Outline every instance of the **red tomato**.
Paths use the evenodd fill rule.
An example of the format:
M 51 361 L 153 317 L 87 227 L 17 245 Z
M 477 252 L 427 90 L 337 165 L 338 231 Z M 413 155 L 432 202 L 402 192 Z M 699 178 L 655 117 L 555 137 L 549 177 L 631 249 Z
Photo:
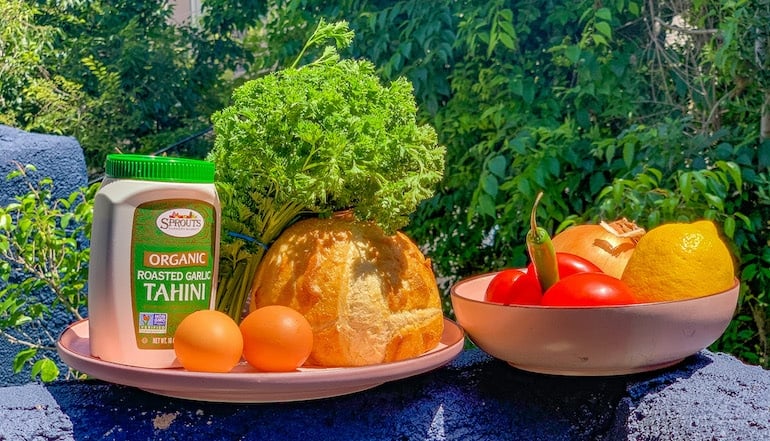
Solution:
M 635 303 L 633 295 L 625 283 L 618 279 L 604 273 L 578 273 L 561 279 L 544 293 L 541 304 L 545 306 L 595 306 L 622 305 Z
M 526 272 L 515 269 L 506 269 L 496 274 L 490 282 L 487 288 L 485 297 L 485 301 L 507 304 L 530 305 L 535 305 L 539 304 L 542 297 L 542 290 L 533 272 Z
M 560 279 L 565 278 L 571 275 L 584 272 L 596 272 L 600 273 L 603 271 L 600 268 L 585 258 L 570 253 L 562 252 L 557 252 L 556 254 Z M 534 274 L 534 264 L 530 263 L 527 268 L 528 273 Z

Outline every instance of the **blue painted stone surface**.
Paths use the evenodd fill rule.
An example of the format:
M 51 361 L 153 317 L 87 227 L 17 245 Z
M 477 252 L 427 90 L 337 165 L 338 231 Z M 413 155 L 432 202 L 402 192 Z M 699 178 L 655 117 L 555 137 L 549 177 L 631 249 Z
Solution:
M 34 164 L 38 168 L 37 178 L 50 177 L 54 178 L 54 197 L 59 198 L 67 197 L 70 193 L 87 184 L 86 166 L 82 148 L 76 139 L 72 137 L 32 133 L 6 126 L 0 124 L 0 205 L 4 206 L 13 201 L 14 196 L 26 193 L 27 187 L 20 179 L 7 182 L 5 178 L 9 172 L 15 169 L 14 161 L 22 165 L 29 164 Z
M 381 385 L 373 389 L 344 396 L 311 401 L 268 404 L 229 404 L 198 402 L 163 397 L 132 388 L 94 381 L 57 383 L 47 386 L 31 385 L 0 388 L 0 439 L 25 441 L 34 439 L 117 440 L 344 440 L 546 440 L 550 441 L 653 440 L 769 440 L 770 432 L 770 372 L 743 364 L 731 356 L 704 351 L 671 368 L 650 373 L 612 377 L 560 377 L 523 372 L 474 349 L 465 351 L 448 366 L 418 376 Z
M 73 192 L 87 184 L 86 166 L 81 146 L 74 138 L 70 137 L 31 133 L 0 124 L 0 206 L 5 206 L 14 201 L 15 196 L 26 194 L 28 190 L 26 182 L 21 178 L 6 180 L 8 173 L 16 169 L 16 163 L 23 165 L 32 164 L 36 166 L 37 172 L 30 175 L 34 182 L 47 177 L 53 178 L 53 198 L 66 198 Z M 23 384 L 30 381 L 29 369 L 14 375 L 12 371 L 12 360 L 16 353 L 24 347 L 10 344 L 6 339 L 0 338 L 0 386 L 12 384 Z M 56 335 L 69 324 L 67 319 L 57 313 L 49 325 L 49 331 Z M 14 277 L 27 277 L 22 274 L 14 274 Z M 4 286 L 0 280 L 0 289 Z M 33 334 L 34 338 L 40 334 Z

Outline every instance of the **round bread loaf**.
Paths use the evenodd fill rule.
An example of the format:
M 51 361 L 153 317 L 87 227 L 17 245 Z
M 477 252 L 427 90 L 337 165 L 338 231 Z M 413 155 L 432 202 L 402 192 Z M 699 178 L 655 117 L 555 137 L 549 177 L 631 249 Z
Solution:
M 255 279 L 250 306 L 251 310 L 274 303 L 294 308 L 305 316 L 313 327 L 314 347 L 307 364 L 321 366 L 360 366 L 400 360 L 418 356 L 438 345 L 443 331 L 443 316 L 438 288 L 430 262 L 407 236 L 399 232 L 389 237 L 375 224 L 337 218 L 301 220 L 285 230 L 267 252 L 260 264 Z

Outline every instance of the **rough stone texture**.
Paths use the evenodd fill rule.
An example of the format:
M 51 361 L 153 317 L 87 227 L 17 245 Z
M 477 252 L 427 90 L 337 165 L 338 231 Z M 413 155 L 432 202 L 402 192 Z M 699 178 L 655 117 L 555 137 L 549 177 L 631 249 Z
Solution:
M 705 352 L 691 362 L 674 371 L 666 372 L 630 386 L 626 396 L 619 405 L 620 414 L 626 416 L 625 420 L 630 438 L 636 440 L 731 440 L 735 441 L 761 439 L 770 440 L 770 372 L 755 366 L 744 365 L 727 354 Z
M 40 385 L 28 384 L 29 385 L 0 388 L 0 440 L 5 441 L 20 440 L 58 440 L 62 441 L 75 439 L 73 433 L 73 425 L 47 390 Z
M 13 201 L 14 196 L 26 193 L 27 188 L 22 180 L 5 181 L 7 174 L 16 168 L 14 162 L 24 165 L 29 163 L 34 165 L 38 168 L 37 179 L 51 176 L 54 180 L 54 197 L 59 198 L 66 197 L 72 192 L 87 184 L 86 166 L 82 149 L 76 138 L 61 136 L 32 133 L 6 126 L 0 124 L 0 205 L 4 206 Z
M 36 182 L 45 177 L 53 178 L 53 198 L 66 198 L 73 192 L 87 184 L 86 167 L 82 149 L 77 141 L 70 137 L 31 133 L 0 124 L 0 206 L 5 206 L 14 201 L 15 196 L 25 194 L 28 190 L 26 182 L 22 179 L 7 180 L 6 175 L 16 168 L 16 163 L 23 165 L 34 164 L 38 171 L 30 176 Z M 20 348 L 0 337 L 0 386 L 15 384 L 23 384 L 30 381 L 29 369 L 14 375 L 11 368 L 13 359 Z M 68 323 L 55 317 L 50 330 L 55 335 L 63 329 Z M 15 273 L 13 277 L 25 277 Z M 4 287 L 0 280 L 0 290 Z
M 731 356 L 704 351 L 671 368 L 650 373 L 612 377 L 559 377 L 522 372 L 473 348 L 465 351 L 448 366 L 414 377 L 389 383 L 370 390 L 334 398 L 302 402 L 267 404 L 229 404 L 197 402 L 163 397 L 132 388 L 94 381 L 57 383 L 48 386 L 34 385 L 0 388 L 0 433 L 15 435 L 7 438 L 22 441 L 38 439 L 40 426 L 48 428 L 41 439 L 114 440 L 234 439 L 245 440 L 505 440 L 592 441 L 611 440 L 770 440 L 770 372 L 743 364 Z

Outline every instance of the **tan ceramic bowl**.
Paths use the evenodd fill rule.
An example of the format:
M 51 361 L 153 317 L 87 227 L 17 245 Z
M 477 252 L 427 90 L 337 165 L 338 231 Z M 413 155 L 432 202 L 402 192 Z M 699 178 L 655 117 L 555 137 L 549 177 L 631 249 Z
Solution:
M 673 365 L 715 342 L 725 330 L 733 317 L 736 308 L 739 291 L 739 281 L 729 290 L 704 297 L 678 301 L 606 307 L 559 307 L 503 305 L 484 301 L 486 287 L 496 273 L 490 273 L 462 280 L 451 287 L 451 300 L 457 320 L 477 346 L 489 354 L 523 370 L 549 374 L 590 376 L 627 374 L 648 371 Z

